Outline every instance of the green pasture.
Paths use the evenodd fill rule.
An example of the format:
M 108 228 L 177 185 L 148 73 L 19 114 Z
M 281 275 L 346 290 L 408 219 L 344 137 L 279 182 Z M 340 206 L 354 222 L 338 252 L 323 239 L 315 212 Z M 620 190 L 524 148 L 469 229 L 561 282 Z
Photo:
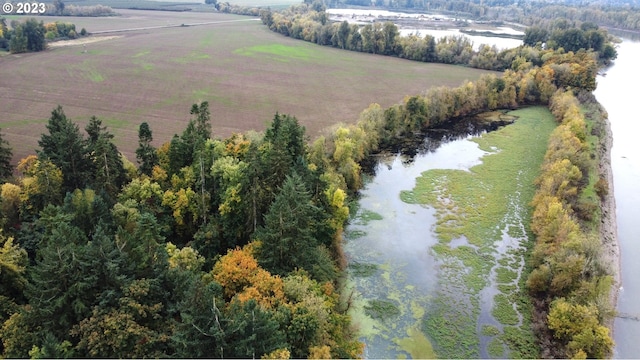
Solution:
M 298 46 L 291 46 L 274 43 L 272 44 L 258 45 L 246 48 L 240 48 L 234 51 L 234 53 L 250 57 L 263 56 L 267 56 L 271 55 L 271 58 L 280 61 L 286 62 L 299 60 L 306 61 L 312 61 L 322 56 L 322 52 L 319 48 L 315 48 Z

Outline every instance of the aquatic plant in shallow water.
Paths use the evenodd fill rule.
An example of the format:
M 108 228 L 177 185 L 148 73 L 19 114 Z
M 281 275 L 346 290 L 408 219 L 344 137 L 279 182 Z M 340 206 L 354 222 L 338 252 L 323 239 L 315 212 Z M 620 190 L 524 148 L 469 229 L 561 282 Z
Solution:
M 545 151 L 548 137 L 555 125 L 548 111 L 540 106 L 512 112 L 520 118 L 512 125 L 474 139 L 487 154 L 482 159 L 483 163 L 466 170 L 429 170 L 417 179 L 415 189 L 401 193 L 402 200 L 431 205 L 437 209 L 437 223 L 435 229 L 440 242 L 432 248 L 439 265 L 439 294 L 425 316 L 423 328 L 434 342 L 434 347 L 440 356 L 460 358 L 498 356 L 537 357 L 537 349 L 531 332 L 527 298 L 522 289 L 525 248 L 529 240 L 526 226 L 530 217 L 528 207 L 534 192 L 533 184 Z M 494 325 L 499 334 L 483 334 L 483 325 Z

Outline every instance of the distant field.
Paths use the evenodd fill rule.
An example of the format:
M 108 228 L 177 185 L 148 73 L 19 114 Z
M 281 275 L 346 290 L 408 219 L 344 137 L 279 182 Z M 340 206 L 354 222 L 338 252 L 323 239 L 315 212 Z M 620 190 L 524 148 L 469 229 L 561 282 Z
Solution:
M 198 10 L 206 9 L 212 7 L 209 5 L 205 5 L 203 0 L 199 1 L 195 0 L 160 0 L 156 1 L 152 0 L 67 0 L 64 4 L 85 5 L 101 5 L 110 6 L 114 8 L 141 8 L 152 9 L 154 8 L 170 10 L 177 10 L 187 8 Z M 299 0 L 233 0 L 229 2 L 235 5 L 257 7 L 270 7 L 275 8 L 282 7 L 286 7 L 303 2 Z
M 40 53 L 1 56 L 0 61 L 0 128 L 14 149 L 16 160 L 33 153 L 52 109 L 61 103 L 68 117 L 83 126 L 92 115 L 99 117 L 116 136 L 117 145 L 131 161 L 135 161 L 134 151 L 137 146 L 137 128 L 144 120 L 150 124 L 157 145 L 170 140 L 173 134 L 182 132 L 188 122 L 191 104 L 201 101 L 209 101 L 212 113 L 213 131 L 217 137 L 251 129 L 262 130 L 276 111 L 296 116 L 306 127 L 312 137 L 328 126 L 338 122 L 353 122 L 370 103 L 376 102 L 386 107 L 400 101 L 407 95 L 418 94 L 433 86 L 458 86 L 466 79 L 477 79 L 483 71 L 460 67 L 412 62 L 400 59 L 338 50 L 292 39 L 271 32 L 253 18 L 213 13 L 175 13 L 146 11 L 118 10 L 123 16 L 108 18 L 62 18 L 90 31 L 204 22 L 218 22 L 213 24 L 108 34 L 113 39 L 81 45 L 60 47 Z

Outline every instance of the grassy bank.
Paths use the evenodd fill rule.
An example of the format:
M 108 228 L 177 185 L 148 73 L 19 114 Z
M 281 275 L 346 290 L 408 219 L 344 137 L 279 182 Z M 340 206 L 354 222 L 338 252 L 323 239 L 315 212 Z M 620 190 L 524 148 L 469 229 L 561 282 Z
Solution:
M 438 295 L 423 321 L 423 328 L 432 340 L 438 356 L 446 358 L 460 358 L 484 356 L 499 357 L 537 357 L 538 353 L 530 327 L 530 305 L 523 285 L 526 278 L 525 255 L 532 243 L 529 232 L 530 212 L 529 204 L 535 191 L 534 183 L 544 156 L 549 135 L 555 127 L 552 114 L 544 107 L 533 107 L 511 112 L 519 118 L 514 124 L 476 139 L 481 149 L 489 153 L 482 158 L 483 162 L 467 171 L 451 170 L 434 170 L 423 173 L 413 190 L 401 193 L 403 201 L 430 205 L 436 208 L 438 221 L 435 227 L 440 242 L 433 249 L 440 266 L 440 287 Z M 482 331 L 487 325 L 498 330 L 489 332 Z

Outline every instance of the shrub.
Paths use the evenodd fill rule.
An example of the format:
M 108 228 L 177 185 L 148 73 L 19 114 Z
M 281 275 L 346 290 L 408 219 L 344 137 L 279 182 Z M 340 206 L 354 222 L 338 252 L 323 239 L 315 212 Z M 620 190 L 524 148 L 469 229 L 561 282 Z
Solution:
M 608 194 L 609 190 L 609 186 L 607 180 L 603 178 L 600 178 L 595 184 L 594 186 L 596 194 L 600 197 L 601 200 L 605 200 L 604 199 Z

